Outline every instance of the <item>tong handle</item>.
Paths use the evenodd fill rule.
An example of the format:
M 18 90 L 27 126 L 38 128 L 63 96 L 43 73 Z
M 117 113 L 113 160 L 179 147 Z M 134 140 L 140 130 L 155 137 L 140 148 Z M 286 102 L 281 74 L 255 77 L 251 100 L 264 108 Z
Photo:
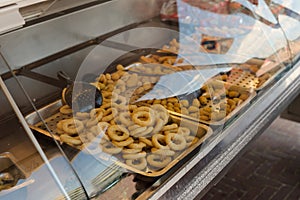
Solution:
M 66 85 L 70 85 L 74 82 L 73 81 L 67 73 L 63 71 L 58 71 L 57 74 L 57 78 L 62 81 L 64 81 L 68 84 Z

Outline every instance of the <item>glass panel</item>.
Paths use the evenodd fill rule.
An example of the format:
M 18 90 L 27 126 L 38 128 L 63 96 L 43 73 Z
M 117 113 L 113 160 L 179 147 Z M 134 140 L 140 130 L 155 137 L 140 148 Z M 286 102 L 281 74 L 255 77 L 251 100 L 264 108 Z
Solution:
M 40 136 L 34 134 L 29 128 L 23 116 L 31 109 L 30 103 L 24 95 L 23 90 L 18 83 L 19 80 L 13 78 L 7 79 L 4 83 L 0 77 L 0 103 L 1 107 L 0 118 L 1 139 L 0 158 L 0 198 L 9 200 L 14 199 L 67 199 L 71 199 L 77 196 L 81 199 L 87 199 L 83 188 L 80 181 L 62 152 L 50 141 Z M 14 99 L 17 99 L 17 105 L 14 100 Z
M 71 199 L 74 195 L 74 191 L 81 195 L 82 199 L 85 199 L 85 195 L 79 181 L 73 172 L 68 162 L 56 148 L 49 148 L 45 149 L 41 139 L 37 140 L 41 143 L 37 143 L 33 134 L 27 130 L 27 125 L 22 124 L 22 119 L 14 113 L 12 106 L 16 106 L 12 101 L 4 84 L 11 85 L 14 80 L 9 80 L 4 83 L 0 80 L 1 87 L 0 92 L 0 96 L 1 106 L 6 109 L 1 110 L 1 117 L 0 126 L 1 130 L 0 167 L 0 199 Z M 21 91 L 17 84 L 13 85 L 14 91 L 18 90 Z
M 293 56 L 294 61 L 297 61 L 300 50 L 299 47 L 299 35 L 300 37 L 299 20 L 300 20 L 299 13 L 300 12 L 298 2 L 296 1 L 289 1 L 287 2 L 279 0 L 275 0 L 277 1 L 273 1 L 271 5 L 273 12 L 277 12 L 278 14 L 278 21 L 284 32 L 289 43 L 289 47 L 292 53 L 292 58 Z
M 61 59 L 45 65 L 32 71 L 25 69 L 20 69 L 20 75 L 15 76 L 12 71 L 11 77 L 6 82 L 16 102 L 18 107 L 22 108 L 23 114 L 27 123 L 35 134 L 40 145 L 46 150 L 47 156 L 51 165 L 55 166 L 55 172 L 70 196 L 71 198 L 80 199 L 85 199 L 87 195 L 93 197 L 106 190 L 117 182 L 123 175 L 123 169 L 108 160 L 100 162 L 92 156 L 85 150 L 79 137 L 71 133 L 69 137 L 65 134 L 58 131 L 58 122 L 68 120 L 73 113 L 66 113 L 67 109 L 60 109 L 62 105 L 60 100 L 62 88 L 66 86 L 64 76 L 68 76 L 72 77 L 76 76 L 76 71 L 68 66 L 72 64 L 76 68 L 77 60 L 80 59 L 90 51 L 91 47 L 87 48 Z M 66 59 L 69 64 L 62 73 L 61 63 L 65 64 Z M 51 78 L 52 74 L 56 75 L 56 69 L 60 79 Z M 3 62 L 5 67 L 9 67 L 3 56 Z M 59 115 L 60 111 L 65 114 Z M 38 112 L 34 110 L 38 108 Z M 72 124 L 71 126 L 67 128 L 72 128 Z M 84 188 L 81 187 L 83 184 Z

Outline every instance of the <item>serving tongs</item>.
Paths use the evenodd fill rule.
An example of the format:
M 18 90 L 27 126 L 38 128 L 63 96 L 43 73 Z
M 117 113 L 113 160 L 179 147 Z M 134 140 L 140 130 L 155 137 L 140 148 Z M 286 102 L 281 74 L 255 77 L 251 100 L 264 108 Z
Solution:
M 62 94 L 62 102 L 68 105 L 72 108 L 74 112 L 88 112 L 94 108 L 97 108 L 101 106 L 103 98 L 102 99 L 102 94 L 98 87 L 90 83 L 81 81 L 75 82 L 70 79 L 66 74 L 61 74 L 61 72 L 58 73 L 60 73 L 59 77 L 65 79 L 69 83 L 68 86 L 63 89 Z M 66 75 L 67 76 L 62 76 L 62 75 Z
M 91 109 L 100 107 L 102 104 L 102 94 L 100 90 L 90 82 L 92 82 L 95 80 L 95 76 L 88 74 L 84 77 L 82 81 L 72 81 L 70 77 L 66 73 L 62 71 L 57 72 L 57 79 L 47 76 L 25 69 L 21 69 L 15 74 L 20 75 L 32 78 L 39 81 L 59 87 L 63 89 L 61 95 L 63 103 L 71 107 L 74 112 L 89 112 Z

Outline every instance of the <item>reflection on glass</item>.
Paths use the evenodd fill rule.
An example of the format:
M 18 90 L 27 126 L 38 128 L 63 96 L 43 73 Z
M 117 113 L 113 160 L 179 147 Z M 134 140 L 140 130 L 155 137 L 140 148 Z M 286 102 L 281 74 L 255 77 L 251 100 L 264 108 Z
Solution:
M 285 37 L 281 29 L 275 26 L 270 26 L 263 22 L 256 19 L 252 16 L 240 12 L 234 13 L 216 13 L 201 9 L 201 7 L 196 7 L 182 1 L 178 1 L 177 3 L 180 8 L 178 12 L 180 32 L 181 31 L 186 34 L 181 34 L 179 39 L 180 47 L 178 50 L 181 54 L 186 54 L 187 49 L 199 49 L 199 53 L 193 52 L 193 55 L 189 55 L 187 56 L 190 63 L 194 65 L 204 65 L 228 63 L 243 63 L 252 58 L 263 58 L 273 57 L 272 60 L 276 59 L 279 63 L 285 61 L 286 59 L 274 54 L 278 51 L 286 47 Z M 226 52 L 219 50 L 217 52 L 212 52 L 207 49 L 204 51 L 200 48 L 203 47 L 203 36 L 210 38 L 211 41 L 215 41 L 215 46 L 219 46 L 221 50 L 223 45 L 227 46 Z M 257 7 L 258 10 L 267 9 L 269 14 L 274 18 L 270 10 L 264 2 L 259 2 L 258 7 L 246 1 L 241 4 L 247 3 L 248 7 Z M 276 19 L 271 19 L 275 24 L 277 24 Z M 194 19 L 194 21 L 188 21 L 185 19 Z M 191 45 L 184 45 L 186 44 L 193 44 Z
M 278 4 L 291 10 L 297 13 L 298 15 L 300 12 L 300 6 L 298 1 L 296 0 L 291 0 L 287 1 L 283 0 L 274 0 L 271 2 Z
M 137 100 L 138 101 L 142 101 L 154 99 L 163 99 L 175 96 L 187 95 L 199 90 L 208 79 L 222 73 L 229 71 L 232 68 L 213 68 L 209 69 L 207 66 L 207 69 L 197 70 L 198 69 L 193 70 L 189 70 L 181 72 L 177 72 L 161 76 L 157 83 L 155 85 L 153 89 Z M 148 66 L 149 68 L 149 63 Z
M 275 18 L 265 1 L 266 0 L 258 0 L 256 5 L 255 5 L 249 1 L 247 0 L 233 0 L 232 2 L 240 3 L 240 4 L 246 8 L 247 8 L 253 13 L 254 13 L 260 17 L 261 17 L 266 20 L 274 24 L 278 23 L 277 22 L 276 18 Z

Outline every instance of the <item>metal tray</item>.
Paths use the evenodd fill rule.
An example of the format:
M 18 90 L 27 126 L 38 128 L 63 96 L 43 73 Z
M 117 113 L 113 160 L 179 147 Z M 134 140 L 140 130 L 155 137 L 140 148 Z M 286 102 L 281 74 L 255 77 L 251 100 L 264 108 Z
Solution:
M 164 174 L 174 166 L 181 160 L 189 154 L 196 148 L 209 138 L 212 134 L 213 132 L 211 128 L 203 124 L 196 123 L 192 121 L 176 116 L 172 115 L 174 116 L 171 116 L 173 122 L 178 123 L 182 123 L 189 127 L 193 127 L 193 129 L 197 129 L 199 131 L 197 135 L 201 135 L 201 137 L 199 137 L 199 141 L 197 143 L 186 149 L 169 163 L 167 166 L 162 169 L 158 171 L 154 171 L 153 169 L 149 168 L 148 168 L 144 171 L 138 170 L 132 167 L 127 165 L 124 163 L 117 160 L 116 159 L 116 164 L 129 170 L 136 173 L 149 177 L 156 177 L 160 176 Z M 203 129 L 205 130 L 205 134 L 203 134 Z
M 212 135 L 213 131 L 211 128 L 206 125 L 194 122 L 174 115 L 170 115 L 173 122 L 190 128 L 193 133 L 198 136 L 199 140 L 197 143 L 189 147 L 182 152 L 175 158 L 164 168 L 158 171 L 148 168 L 144 171 L 138 170 L 121 162 L 119 156 L 114 156 L 107 154 L 104 152 L 92 152 L 82 146 L 72 146 L 75 148 L 81 150 L 88 153 L 92 153 L 96 156 L 104 161 L 115 162 L 117 165 L 136 173 L 149 177 L 155 177 L 160 176 L 167 172 L 171 168 L 178 162 L 190 153 L 196 148 L 203 143 L 206 139 Z M 40 116 L 42 117 L 52 133 L 51 135 L 48 130 L 45 126 L 36 112 L 34 112 L 26 116 L 25 118 L 30 128 L 40 133 L 49 137 L 53 137 L 57 141 L 61 142 L 61 141 L 55 130 L 57 121 L 72 117 L 69 115 L 63 115 L 59 113 L 59 109 L 62 105 L 61 99 L 42 108 L 38 111 Z
M 256 92 L 252 89 L 254 88 L 247 88 L 229 84 L 225 82 L 223 82 L 226 88 L 227 87 L 231 87 L 231 86 L 239 88 L 239 90 L 248 91 L 249 93 L 249 97 L 239 105 L 223 119 L 219 121 L 207 121 L 199 119 L 186 115 L 173 111 L 169 111 L 172 117 L 173 116 L 181 117 L 192 121 L 197 122 L 203 123 L 208 125 L 212 125 L 219 126 L 224 124 L 232 119 L 239 114 L 239 112 L 248 105 L 249 105 L 252 99 L 256 96 Z M 191 95 L 192 98 L 196 96 L 197 95 Z M 220 82 L 222 82 L 221 80 Z
M 71 118 L 73 116 L 71 115 L 64 115 L 59 112 L 59 108 L 63 105 L 62 104 L 61 100 L 58 100 L 38 110 L 38 113 L 34 112 L 26 116 L 25 118 L 30 128 L 46 136 L 54 139 L 58 141 L 60 141 L 60 137 L 58 135 L 56 131 L 56 125 L 58 121 L 65 119 Z M 44 120 L 48 127 L 45 126 L 43 122 L 40 117 L 42 117 Z M 52 132 L 50 133 L 49 134 L 48 128 Z
M 263 84 L 258 87 L 257 86 L 259 82 L 258 77 L 257 77 L 249 72 L 243 70 L 244 72 L 234 74 L 231 80 L 229 81 L 227 80 L 226 82 L 231 84 L 243 87 L 249 88 L 253 88 L 257 91 L 263 90 L 266 87 L 275 80 L 277 76 L 283 72 L 286 68 L 285 67 L 281 67 L 276 69 L 271 73 L 271 75 Z

